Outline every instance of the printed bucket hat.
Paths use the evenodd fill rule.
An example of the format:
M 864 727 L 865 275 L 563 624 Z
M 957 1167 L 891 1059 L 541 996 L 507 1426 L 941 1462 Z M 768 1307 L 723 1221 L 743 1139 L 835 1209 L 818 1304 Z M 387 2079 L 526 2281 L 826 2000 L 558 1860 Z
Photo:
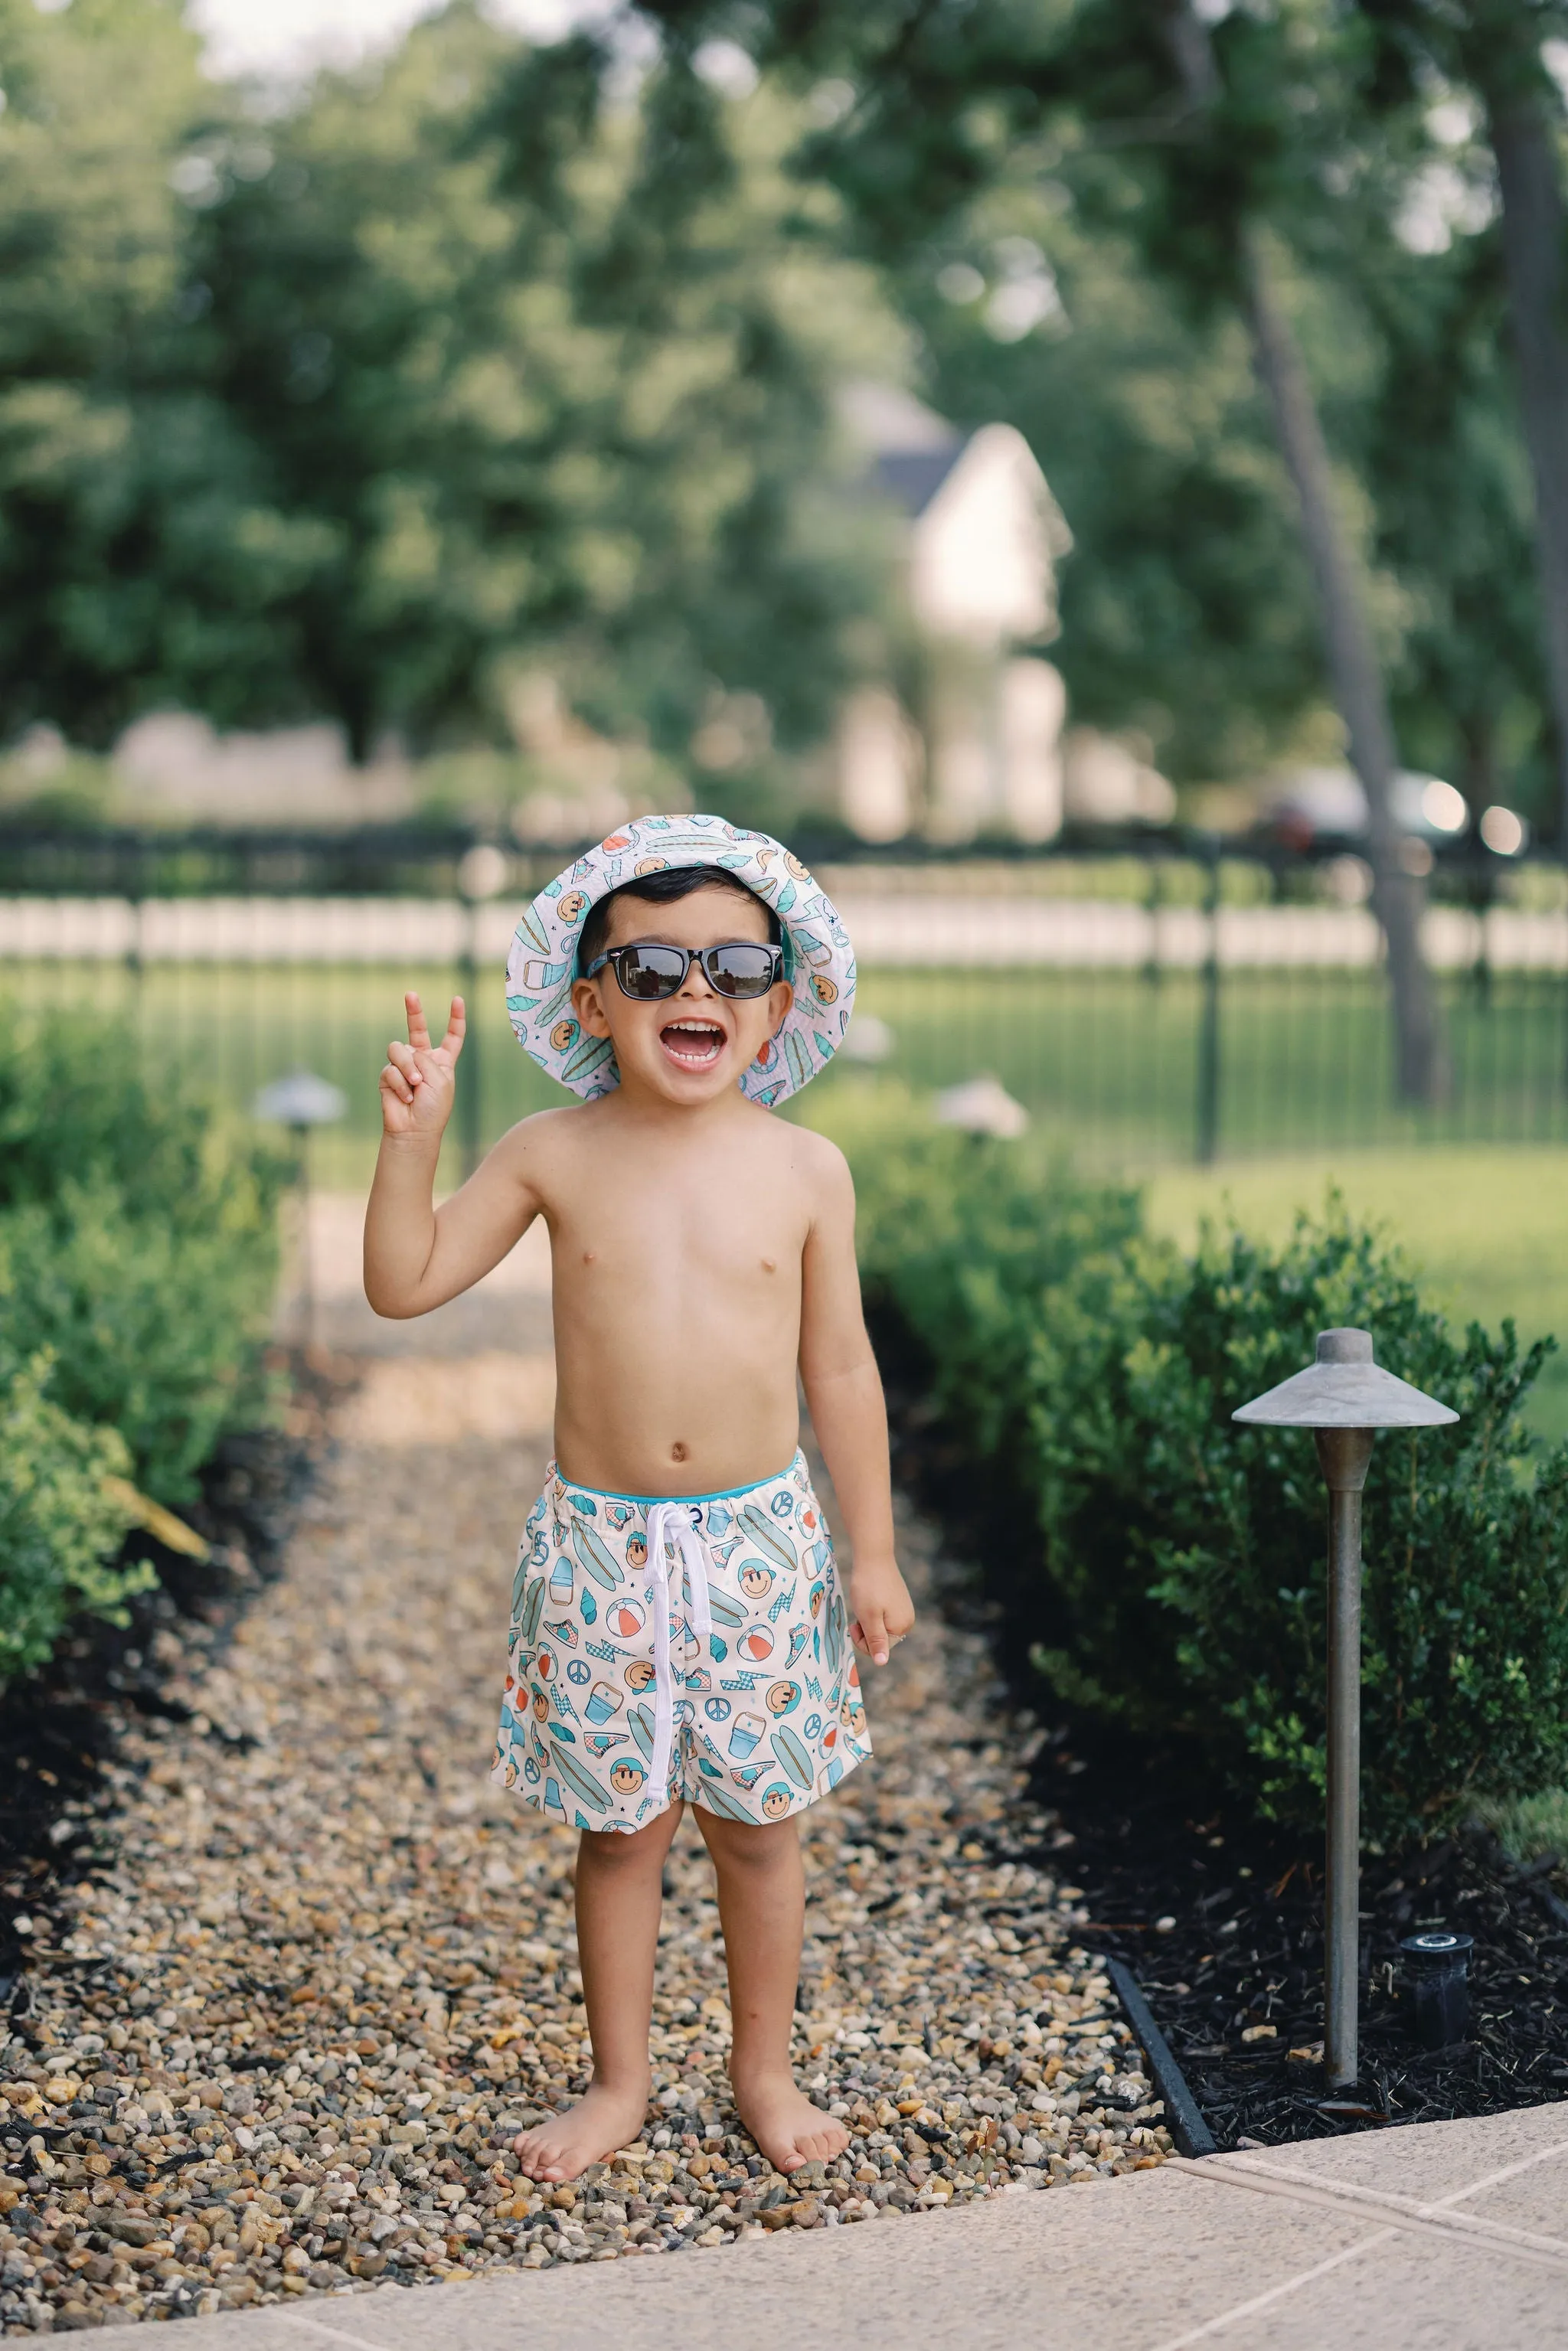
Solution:
M 525 1050 L 548 1074 L 587 1101 L 610 1092 L 621 1081 L 612 1043 L 581 1031 L 570 1001 L 583 922 L 592 904 L 639 875 L 668 868 L 712 863 L 731 872 L 778 914 L 793 1000 L 779 1030 L 747 1069 L 740 1086 L 748 1098 L 769 1108 L 800 1089 L 823 1069 L 841 1041 L 852 1011 L 856 982 L 854 956 L 835 907 L 799 859 L 768 835 L 737 828 L 712 815 L 645 816 L 622 825 L 550 883 L 523 914 L 507 960 L 507 1008 L 514 1030 Z

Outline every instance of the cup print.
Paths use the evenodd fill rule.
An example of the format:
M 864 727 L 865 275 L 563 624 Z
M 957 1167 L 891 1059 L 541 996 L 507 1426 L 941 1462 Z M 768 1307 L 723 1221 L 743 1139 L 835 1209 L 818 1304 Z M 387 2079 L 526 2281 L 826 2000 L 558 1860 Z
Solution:
M 622 1694 L 603 1680 L 593 1685 L 586 1707 L 586 1719 L 596 1725 L 601 1725 L 611 1720 L 622 1707 L 623 1698 Z
M 755 1714 L 744 1712 L 737 1716 L 729 1739 L 728 1750 L 731 1756 L 742 1761 L 750 1757 L 762 1737 L 766 1727 L 762 1718 Z

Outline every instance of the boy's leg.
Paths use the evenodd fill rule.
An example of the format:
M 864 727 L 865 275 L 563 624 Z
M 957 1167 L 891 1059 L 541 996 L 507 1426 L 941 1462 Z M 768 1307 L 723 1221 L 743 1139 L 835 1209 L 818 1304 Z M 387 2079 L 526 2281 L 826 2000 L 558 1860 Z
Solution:
M 583 2099 L 565 2113 L 518 2136 L 514 2144 L 523 2172 L 540 2182 L 564 2182 L 635 2139 L 644 2121 L 650 2085 L 649 2040 L 654 1965 L 661 1912 L 663 1866 L 683 1809 L 678 1801 L 642 1829 L 631 1834 L 584 1831 L 580 1837 L 576 1876 L 576 1917 L 580 1967 L 593 2055 L 592 2083 Z
M 719 1908 L 727 1951 L 732 2022 L 730 2075 L 738 2112 L 763 2154 L 782 2172 L 839 2155 L 849 2142 L 841 2123 L 814 2107 L 795 2083 L 789 2057 L 804 1916 L 804 1881 L 796 1819 L 757 1824 L 721 1819 L 699 1806 L 693 1807 L 716 1866 Z

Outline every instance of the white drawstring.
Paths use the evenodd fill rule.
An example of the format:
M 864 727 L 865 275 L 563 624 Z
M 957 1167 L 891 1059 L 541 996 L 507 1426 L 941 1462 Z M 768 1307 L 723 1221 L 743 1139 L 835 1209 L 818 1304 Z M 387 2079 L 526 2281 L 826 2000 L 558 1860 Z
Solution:
M 669 1578 L 685 1567 L 688 1628 L 701 1644 L 711 1636 L 712 1624 L 706 1546 L 690 1520 L 690 1504 L 663 1500 L 648 1507 L 646 1534 L 654 1618 L 655 1728 L 649 1775 L 653 1793 L 661 1797 L 667 1789 L 674 1740 L 674 1705 Z M 666 1567 L 665 1548 L 674 1555 Z

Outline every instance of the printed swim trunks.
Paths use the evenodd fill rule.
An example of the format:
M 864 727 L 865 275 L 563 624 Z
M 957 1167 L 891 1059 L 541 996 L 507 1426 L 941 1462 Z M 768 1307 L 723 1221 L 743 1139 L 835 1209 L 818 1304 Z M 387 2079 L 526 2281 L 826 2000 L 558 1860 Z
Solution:
M 666 1499 L 598 1492 L 551 1473 L 527 1521 L 513 1592 L 509 1663 L 491 1777 L 552 1817 L 581 1828 L 632 1833 L 680 1799 L 729 1819 L 757 1823 L 784 1819 L 830 1790 L 872 1751 L 833 1549 L 801 1453 L 778 1476 L 733 1492 Z

